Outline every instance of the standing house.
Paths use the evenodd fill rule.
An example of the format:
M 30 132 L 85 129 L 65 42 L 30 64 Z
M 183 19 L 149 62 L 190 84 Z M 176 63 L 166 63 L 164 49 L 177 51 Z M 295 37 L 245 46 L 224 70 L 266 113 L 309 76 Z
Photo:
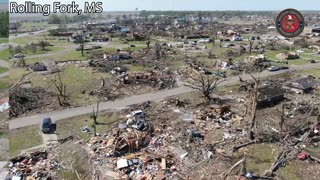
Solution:
M 319 83 L 315 78 L 311 76 L 306 76 L 308 77 L 304 77 L 300 78 L 290 81 L 284 85 L 284 88 L 296 93 L 301 94 L 308 93 L 310 92 L 319 85 Z

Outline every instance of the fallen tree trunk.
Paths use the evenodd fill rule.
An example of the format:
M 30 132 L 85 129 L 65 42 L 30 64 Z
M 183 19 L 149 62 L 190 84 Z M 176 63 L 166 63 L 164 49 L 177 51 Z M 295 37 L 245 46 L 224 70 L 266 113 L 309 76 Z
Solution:
M 290 149 L 285 149 L 281 151 L 278 155 L 276 159 L 270 169 L 271 170 L 266 171 L 266 173 L 264 175 L 267 177 L 272 177 L 274 174 L 279 168 L 286 160 L 287 158 L 287 154 L 292 150 Z
M 245 161 L 245 158 L 242 159 L 237 162 L 226 172 L 222 175 L 222 180 L 224 180 L 229 176 L 232 171 L 233 170 L 240 165 Z
M 310 156 L 310 159 L 319 163 L 320 163 L 320 159 L 313 156 Z
M 234 146 L 233 148 L 233 152 L 234 152 L 242 148 L 243 147 L 245 147 L 252 144 L 257 143 L 257 140 L 253 140 L 239 145 Z

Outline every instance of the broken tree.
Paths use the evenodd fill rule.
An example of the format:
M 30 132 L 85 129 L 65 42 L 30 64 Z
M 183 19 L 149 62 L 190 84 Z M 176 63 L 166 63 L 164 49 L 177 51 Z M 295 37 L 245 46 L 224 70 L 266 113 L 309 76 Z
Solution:
M 184 85 L 186 86 L 196 90 L 200 91 L 204 97 L 208 100 L 211 100 L 211 95 L 216 89 L 218 85 L 222 83 L 226 79 L 222 79 L 218 77 L 209 76 L 201 74 L 194 78 L 192 77 L 193 82 Z

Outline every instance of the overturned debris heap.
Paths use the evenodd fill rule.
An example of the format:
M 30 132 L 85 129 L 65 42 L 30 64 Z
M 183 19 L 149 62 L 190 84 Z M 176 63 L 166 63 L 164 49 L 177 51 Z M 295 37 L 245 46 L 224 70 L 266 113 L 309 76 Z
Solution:
M 171 154 L 161 150 L 160 148 L 165 146 L 166 142 L 166 135 L 159 133 L 145 120 L 145 116 L 142 110 L 133 111 L 126 116 L 128 122 L 119 124 L 111 129 L 109 133 L 103 136 L 97 136 L 93 137 L 88 141 L 87 145 L 92 149 L 93 159 L 99 162 L 103 159 L 112 167 L 114 171 L 118 173 L 116 178 L 127 179 L 127 178 L 134 179 L 164 179 L 173 175 L 177 170 L 175 164 L 175 160 Z
M 58 163 L 54 158 L 50 157 L 46 151 L 35 151 L 35 152 L 28 154 L 22 155 L 12 159 L 9 162 L 9 176 L 11 179 L 18 180 L 26 179 L 30 180 L 41 179 L 51 179 L 56 176 L 52 170 L 52 169 L 59 168 L 59 164 Z

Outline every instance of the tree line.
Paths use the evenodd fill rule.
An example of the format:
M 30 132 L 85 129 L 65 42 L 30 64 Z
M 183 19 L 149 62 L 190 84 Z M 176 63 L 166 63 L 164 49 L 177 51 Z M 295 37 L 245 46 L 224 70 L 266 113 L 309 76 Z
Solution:
M 1 12 L 0 15 L 0 37 L 3 38 L 7 38 L 9 35 L 9 13 L 7 12 Z

